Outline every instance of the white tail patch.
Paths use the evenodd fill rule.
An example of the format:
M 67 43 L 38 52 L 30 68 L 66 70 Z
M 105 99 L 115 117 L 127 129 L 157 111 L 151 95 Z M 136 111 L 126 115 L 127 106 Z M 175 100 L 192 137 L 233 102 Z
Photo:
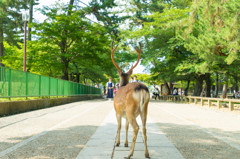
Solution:
M 146 104 L 145 104 L 149 99 L 149 93 L 144 90 L 141 90 L 140 95 L 140 104 L 139 102 L 140 106 L 140 111 L 142 112 L 143 111 Z
M 143 90 L 141 90 L 140 97 L 140 111 L 142 112 L 144 108 L 144 95 L 145 91 Z
M 139 103 L 140 111 L 142 112 L 144 109 L 144 107 L 146 103 L 149 99 L 150 97 L 149 98 L 149 93 L 144 90 L 140 90 L 140 91 L 133 93 L 133 98 L 137 100 L 136 101 L 140 102 Z

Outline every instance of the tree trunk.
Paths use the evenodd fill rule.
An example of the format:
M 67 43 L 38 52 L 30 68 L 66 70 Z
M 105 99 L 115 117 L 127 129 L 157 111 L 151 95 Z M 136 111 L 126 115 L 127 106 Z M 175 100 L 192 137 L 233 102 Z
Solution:
M 71 15 L 71 13 L 73 6 L 74 0 L 70 0 L 68 8 L 68 15 Z
M 173 93 L 173 85 L 170 81 L 169 86 L 169 92 L 171 96 Z
M 211 82 L 210 73 L 206 73 L 205 76 L 206 85 L 206 89 L 205 96 L 207 97 L 211 97 Z
M 73 73 L 70 73 L 70 81 L 73 81 L 74 77 L 73 78 Z
M 230 74 L 226 73 L 225 78 L 225 84 L 223 85 L 222 98 L 226 98 L 227 96 L 228 83 L 228 79 L 229 75 Z
M 216 99 L 218 96 L 218 73 L 216 71 L 216 77 L 215 84 L 216 82 L 215 89 L 215 94 L 214 92 Z
M 34 0 L 30 0 L 29 3 L 29 23 L 32 23 L 33 17 L 33 10 Z M 31 41 L 31 27 L 28 26 L 28 39 L 27 37 L 28 41 Z
M 3 37 L 3 20 L 0 16 L 0 57 L 4 56 L 4 50 Z M 0 60 L 0 66 L 5 66 L 2 64 L 2 60 Z
M 80 73 L 76 73 L 75 76 L 76 74 L 76 82 L 79 83 L 80 81 Z
M 204 76 L 205 75 L 201 75 L 197 77 L 195 85 L 194 92 L 193 96 L 200 96 L 202 89 L 203 82 Z
M 205 93 L 206 87 L 206 83 L 204 83 L 203 86 L 200 96 L 203 97 L 206 95 L 206 91 Z
M 62 72 L 63 76 L 62 74 L 62 79 L 67 80 L 69 80 L 68 73 L 69 62 L 65 61 L 63 62 L 65 66 L 65 67 Z
M 170 89 L 167 82 L 166 81 L 165 85 L 168 91 L 167 94 L 168 96 L 170 93 Z
M 187 81 L 187 83 L 188 81 L 187 86 L 184 90 L 184 95 L 187 96 L 188 96 L 188 91 L 190 83 L 190 80 Z
M 233 84 L 233 88 L 237 93 L 239 91 L 238 82 L 238 77 L 237 76 L 233 76 L 233 77 L 235 81 L 234 86 Z

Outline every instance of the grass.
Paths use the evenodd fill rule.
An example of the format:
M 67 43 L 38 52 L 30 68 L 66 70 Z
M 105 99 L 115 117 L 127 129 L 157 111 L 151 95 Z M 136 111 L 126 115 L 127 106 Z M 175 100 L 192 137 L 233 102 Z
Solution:
M 30 100 L 43 99 L 58 98 L 69 97 L 67 96 L 49 96 L 51 97 L 47 96 L 44 96 L 40 97 L 26 97 L 28 98 L 24 97 L 13 97 L 9 99 L 10 98 L 0 98 L 0 102 L 4 102 L 15 101 L 26 101 Z

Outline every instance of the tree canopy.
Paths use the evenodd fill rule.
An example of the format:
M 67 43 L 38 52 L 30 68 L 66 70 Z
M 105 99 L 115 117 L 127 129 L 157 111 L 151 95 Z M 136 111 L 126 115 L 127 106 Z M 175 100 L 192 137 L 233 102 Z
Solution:
M 111 41 L 120 44 L 115 54 L 115 60 L 123 70 L 128 70 L 138 57 L 133 47 L 137 46 L 138 42 L 142 42 L 143 48 L 141 58 L 141 64 L 150 70 L 151 75 L 139 75 L 147 84 L 165 84 L 171 93 L 173 82 L 180 82 L 187 92 L 189 87 L 193 89 L 193 95 L 201 95 L 203 91 L 207 91 L 207 96 L 210 96 L 211 90 L 215 89 L 216 93 L 219 84 L 228 85 L 238 90 L 239 68 L 239 39 L 240 5 L 239 0 L 155 0 L 147 1 L 132 0 L 128 1 L 100 0 L 91 0 L 88 4 L 80 5 L 81 1 L 69 0 L 68 4 L 60 5 L 46 6 L 40 10 L 47 18 L 42 22 L 37 22 L 33 20 L 29 21 L 30 35 L 27 47 L 28 52 L 27 61 L 27 67 L 28 71 L 73 81 L 86 83 L 87 79 L 97 83 L 105 83 L 110 76 L 118 82 L 117 71 L 111 60 Z M 33 9 L 33 5 L 37 5 L 38 1 L 11 0 L 11 1 L 0 1 L 0 53 L 2 62 L 6 67 L 10 67 L 16 69 L 22 69 L 23 35 L 23 23 L 20 18 L 20 10 L 28 8 Z M 90 14 L 95 19 L 89 19 Z M 34 20 L 34 12 L 31 12 L 33 18 Z

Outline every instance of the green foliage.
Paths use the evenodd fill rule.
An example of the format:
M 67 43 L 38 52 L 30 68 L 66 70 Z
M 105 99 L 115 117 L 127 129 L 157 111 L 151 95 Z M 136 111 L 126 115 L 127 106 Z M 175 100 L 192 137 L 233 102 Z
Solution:
M 34 29 L 33 33 L 36 39 L 27 43 L 27 70 L 36 73 L 60 78 L 61 77 L 69 78 L 68 74 L 80 75 L 82 80 L 89 78 L 95 82 L 100 82 L 104 80 L 107 80 L 104 74 L 109 74 L 114 76 L 113 69 L 108 69 L 113 67 L 110 54 L 110 40 L 105 28 L 99 25 L 90 23 L 88 20 L 84 19 L 84 13 L 80 10 L 75 10 L 69 15 L 67 14 L 68 10 L 63 11 L 59 13 L 57 8 L 53 8 L 45 7 L 41 12 L 47 16 L 47 19 L 41 23 L 34 23 L 30 25 Z M 22 67 L 22 63 L 23 49 L 19 49 L 15 47 L 11 47 L 6 43 L 6 47 L 7 54 L 3 59 L 5 65 L 12 68 L 21 69 Z M 23 44 L 19 44 L 22 48 Z
M 14 44 L 14 45 L 18 46 L 18 42 L 20 41 L 19 37 L 20 37 L 19 33 L 23 31 L 23 23 L 20 9 L 26 9 L 27 7 L 27 0 L 1 0 L 0 3 L 0 44 L 3 40 L 6 41 L 10 44 Z M 3 34 L 1 33 L 2 31 L 3 33 Z
M 23 49 L 19 49 L 17 46 L 13 46 L 8 43 L 9 42 L 4 41 L 5 56 L 2 56 L 1 59 L 3 64 L 7 67 L 14 68 L 12 69 L 22 70 L 23 68 L 23 53 L 24 53 Z M 22 43 L 18 43 L 18 47 L 19 46 L 23 48 L 23 44 Z
M 189 1 L 176 1 L 161 1 L 155 1 L 155 5 L 160 9 L 152 8 L 153 4 L 149 4 L 142 12 L 150 12 L 150 14 L 147 14 L 143 17 L 136 17 L 142 20 L 139 27 L 131 27 L 130 26 L 131 30 L 123 30 L 124 33 L 126 39 L 141 39 L 142 42 L 145 43 L 143 58 L 142 62 L 146 65 L 152 64 L 153 66 L 151 70 L 152 74 L 152 79 L 159 82 L 171 82 L 176 81 L 182 79 L 188 79 L 190 73 L 186 74 L 186 73 L 176 69 L 182 61 L 188 58 L 191 53 L 186 50 L 183 46 L 183 41 L 176 39 L 176 29 L 180 21 L 188 16 L 189 9 L 188 8 Z M 138 8 L 143 6 L 137 6 Z
M 197 81 L 206 74 L 212 73 L 212 81 L 215 81 L 215 72 L 219 72 L 222 82 L 227 72 L 229 75 L 230 86 L 235 86 L 239 78 L 239 51 L 240 47 L 239 34 L 240 4 L 238 0 L 164 0 L 141 1 L 136 0 L 116 2 L 113 0 L 91 0 L 88 6 L 79 8 L 73 5 L 67 5 L 63 8 L 56 7 L 43 7 L 42 12 L 47 18 L 43 23 L 31 23 L 33 37 L 32 41 L 27 43 L 27 69 L 32 72 L 45 75 L 77 81 L 80 77 L 80 82 L 85 82 L 91 80 L 96 83 L 107 82 L 109 75 L 117 82 L 118 78 L 117 71 L 111 60 L 111 41 L 115 39 L 115 44 L 120 44 L 114 55 L 115 60 L 123 71 L 127 71 L 137 59 L 137 54 L 133 47 L 138 47 L 138 42 L 142 42 L 141 64 L 151 69 L 151 75 L 142 75 L 138 74 L 138 79 L 149 84 L 157 84 L 169 82 L 181 82 L 185 88 L 187 81 Z M 0 4 L 0 50 L 1 48 L 1 41 L 4 41 L 4 49 L 6 56 L 1 58 L 5 66 L 21 70 L 23 58 L 22 30 L 23 23 L 20 19 L 20 10 L 28 7 L 25 0 L 2 0 Z M 94 15 L 98 23 L 94 23 L 85 17 L 87 15 Z M 77 1 L 72 4 L 78 3 Z
M 235 1 L 221 1 L 216 0 L 210 1 L 201 0 L 195 2 L 190 9 L 190 16 L 182 21 L 182 29 L 179 30 L 179 36 L 184 42 L 184 46 L 188 50 L 197 55 L 201 59 L 205 61 L 201 63 L 201 65 L 197 66 L 197 70 L 202 73 L 210 72 L 210 70 L 219 69 L 224 70 L 228 69 L 228 65 L 232 64 L 233 61 L 238 60 L 239 46 L 239 17 L 240 15 L 239 10 L 240 6 L 239 2 Z
M 134 77 L 136 75 L 138 80 L 147 84 L 148 85 L 154 84 L 153 83 L 153 82 L 150 75 L 146 74 L 134 74 L 130 77 Z

